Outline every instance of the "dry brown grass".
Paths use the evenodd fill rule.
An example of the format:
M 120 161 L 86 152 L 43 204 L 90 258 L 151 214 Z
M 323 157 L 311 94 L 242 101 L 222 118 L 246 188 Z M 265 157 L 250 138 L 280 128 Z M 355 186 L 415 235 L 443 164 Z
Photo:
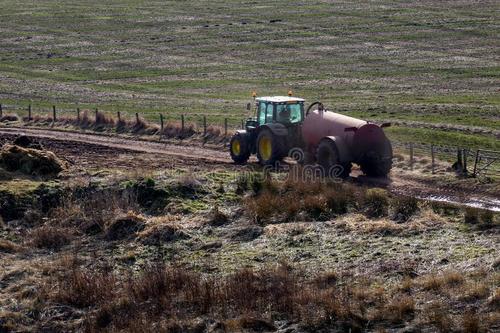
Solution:
M 110 220 L 105 226 L 106 238 L 109 240 L 115 240 L 128 239 L 137 235 L 141 231 L 145 228 L 145 221 L 146 221 L 144 217 L 133 212 L 134 211 L 130 211 L 125 214 L 119 215 L 115 218 Z
M 464 275 L 462 273 L 454 271 L 447 271 L 437 275 L 430 275 L 425 277 L 420 280 L 420 284 L 423 289 L 426 290 L 438 291 L 454 287 L 461 286 L 465 281 Z
M 22 247 L 8 240 L 2 239 L 0 239 L 0 253 L 16 253 L 22 250 Z
M 349 327 L 357 328 L 365 321 L 351 309 L 347 291 L 338 287 L 331 275 L 315 278 L 316 283 L 302 280 L 303 272 L 293 270 L 287 266 L 257 270 L 243 269 L 225 277 L 209 277 L 177 267 L 167 268 L 157 264 L 145 270 L 140 276 L 121 279 L 112 272 L 99 272 L 82 269 L 73 269 L 62 275 L 55 289 L 46 293 L 45 297 L 56 302 L 82 308 L 90 306 L 98 309 L 87 321 L 87 325 L 92 331 L 105 328 L 122 329 L 133 326 L 135 322 L 146 316 L 151 323 L 166 316 L 182 321 L 199 315 L 221 316 L 225 318 L 240 318 L 226 323 L 232 327 L 249 328 L 255 326 L 273 326 L 265 318 L 252 316 L 270 311 L 290 319 L 294 318 L 311 325 L 323 325 L 336 317 Z M 317 281 L 323 281 L 318 286 Z
M 463 301 L 473 301 L 486 298 L 490 295 L 490 290 L 488 286 L 484 283 L 480 282 L 469 282 L 460 288 L 460 293 L 458 296 L 459 299 Z
M 392 284 L 386 280 L 378 280 L 370 276 L 355 276 L 347 273 L 326 272 L 314 273 L 284 263 L 259 269 L 244 268 L 224 275 L 213 275 L 178 266 L 167 267 L 162 264 L 151 264 L 138 273 L 128 270 L 115 271 L 108 265 L 85 265 L 74 256 L 66 256 L 50 266 L 60 266 L 46 273 L 47 278 L 58 277 L 55 281 L 46 280 L 38 301 L 38 310 L 45 307 L 74 308 L 83 313 L 83 327 L 89 332 L 110 331 L 132 331 L 173 330 L 177 332 L 207 330 L 209 322 L 231 333 L 246 330 L 272 330 L 278 320 L 298 324 L 299 331 L 320 331 L 327 328 L 356 332 L 368 330 L 400 328 L 407 324 L 421 330 L 447 332 L 458 330 L 472 332 L 481 331 L 493 322 L 492 309 L 485 313 L 482 304 L 490 304 L 484 298 L 474 305 L 478 312 L 463 313 L 463 303 L 457 304 L 455 296 L 444 293 L 427 292 L 420 283 L 437 277 L 445 286 L 460 286 L 461 279 L 456 277 L 454 272 L 420 277 L 413 280 L 406 278 L 400 283 Z M 463 276 L 466 287 L 472 280 L 479 279 L 479 275 L 468 274 Z M 491 273 L 481 277 L 485 284 L 492 282 Z
M 68 167 L 67 163 L 59 158 L 51 151 L 28 148 L 24 148 L 16 145 L 6 144 L 0 149 L 0 160 L 2 167 L 9 171 L 20 172 L 28 175 L 47 176 L 55 176 L 57 175 Z
M 500 306 L 500 289 L 498 286 L 493 293 L 493 294 L 489 300 L 488 301 L 489 304 L 493 307 L 499 308 Z
M 18 115 L 16 114 L 5 114 L 0 118 L 0 122 L 12 121 L 13 122 L 18 121 L 20 119 Z
M 309 182 L 295 179 L 292 171 L 291 176 L 283 182 L 272 180 L 268 178 L 262 177 L 259 182 L 255 182 L 250 186 L 256 195 L 246 198 L 244 203 L 246 210 L 253 219 L 260 223 L 293 221 L 291 220 L 307 217 L 317 220 L 323 220 L 343 214 L 347 213 L 350 208 L 358 206 L 356 196 L 359 191 L 349 184 L 343 184 L 325 183 L 321 181 Z
M 90 306 L 94 306 L 102 302 L 106 302 L 113 298 L 114 291 L 114 287 L 116 280 L 113 274 L 97 272 L 90 270 L 82 270 L 77 268 L 70 269 L 60 281 L 56 293 L 51 293 L 52 286 L 46 286 L 47 292 L 54 301 L 72 305 L 79 308 L 84 308 Z
M 452 319 L 450 315 L 448 307 L 440 301 L 435 301 L 426 306 L 423 312 L 422 316 L 424 321 L 434 327 L 434 329 L 440 332 L 445 333 L 453 331 L 454 324 Z
M 481 324 L 481 320 L 479 316 L 475 313 L 471 311 L 467 311 L 462 315 L 461 322 L 461 326 L 463 330 L 464 333 L 478 333 L 484 331 Z
M 391 205 L 393 212 L 393 217 L 396 221 L 401 222 L 406 222 L 419 210 L 418 201 L 415 197 L 407 196 L 398 196 L 392 199 Z
M 114 126 L 115 124 L 115 119 L 101 112 L 97 112 L 95 116 L 94 124 L 96 127 L 103 126 Z
M 44 225 L 30 231 L 29 236 L 29 240 L 28 244 L 38 248 L 43 248 L 53 250 L 58 250 L 62 247 L 70 243 L 74 236 L 74 231 L 70 229 L 66 228 L 56 227 L 48 225 Z
M 385 216 L 388 214 L 389 204 L 389 196 L 387 191 L 382 189 L 377 188 L 374 188 L 366 190 L 365 195 L 363 200 L 363 204 L 367 213 L 369 217 L 376 217 L 374 218 Z
M 415 301 L 412 296 L 404 295 L 400 295 L 396 294 L 392 299 L 390 299 L 386 305 L 380 309 L 376 315 L 376 318 L 380 320 L 387 320 L 393 323 L 401 323 L 409 319 L 411 319 L 414 314 L 415 310 Z
M 167 221 L 157 218 L 149 220 L 144 230 L 138 233 L 138 239 L 143 243 L 149 245 L 157 245 L 164 244 L 175 241 L 181 239 L 185 239 L 190 237 L 183 229 L 176 219 L 174 219 Z
M 29 121 L 28 117 L 23 117 L 24 122 L 35 124 L 57 126 L 59 125 L 64 126 L 70 125 L 84 129 L 92 129 L 97 131 L 110 130 L 115 130 L 119 133 L 127 132 L 144 135 L 156 135 L 161 134 L 162 137 L 167 138 L 187 139 L 196 135 L 201 134 L 204 141 L 211 140 L 222 140 L 226 139 L 232 135 L 232 131 L 228 131 L 226 136 L 222 127 L 212 125 L 207 127 L 207 134 L 203 135 L 202 131 L 193 123 L 186 123 L 183 129 L 180 122 L 172 121 L 164 124 L 164 128 L 162 133 L 158 124 L 149 122 L 139 116 L 139 119 L 130 120 L 120 117 L 120 119 L 106 113 L 87 110 L 82 110 L 79 119 L 75 117 L 69 117 L 64 115 L 58 116 L 54 123 L 51 114 L 47 116 L 34 115 Z M 0 121 L 18 121 L 19 117 L 16 115 L 4 115 Z
M 229 216 L 224 212 L 220 209 L 218 205 L 215 205 L 211 210 L 208 216 L 208 222 L 210 225 L 219 226 L 223 225 L 229 222 Z

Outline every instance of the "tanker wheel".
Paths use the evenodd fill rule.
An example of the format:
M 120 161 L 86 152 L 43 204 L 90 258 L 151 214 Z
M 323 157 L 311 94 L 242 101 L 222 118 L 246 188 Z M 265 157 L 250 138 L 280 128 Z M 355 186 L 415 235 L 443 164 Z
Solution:
M 248 140 L 243 134 L 237 133 L 231 138 L 230 145 L 230 154 L 233 161 L 238 164 L 245 164 L 248 160 L 250 155 L 250 151 L 249 147 Z
M 392 167 L 392 158 L 387 158 L 383 160 L 379 158 L 373 158 L 368 160 L 361 163 L 360 166 L 361 169 L 364 174 L 371 177 L 386 177 L 389 173 Z
M 282 152 L 283 148 L 280 139 L 276 136 L 268 129 L 263 129 L 259 134 L 257 138 L 257 157 L 261 165 L 273 165 L 284 157 Z
M 341 163 L 339 154 L 336 145 L 333 141 L 329 140 L 323 140 L 318 144 L 317 155 L 317 159 L 318 163 L 323 169 L 325 176 L 333 178 L 340 178 L 344 179 L 348 177 L 351 171 L 352 165 L 351 163 Z

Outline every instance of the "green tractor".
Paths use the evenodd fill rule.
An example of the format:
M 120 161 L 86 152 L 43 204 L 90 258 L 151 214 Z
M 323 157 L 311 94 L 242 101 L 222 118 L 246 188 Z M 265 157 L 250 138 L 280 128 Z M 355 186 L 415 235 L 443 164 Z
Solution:
M 291 148 L 303 146 L 301 132 L 301 125 L 304 119 L 304 100 L 300 98 L 281 96 L 265 97 L 256 98 L 257 118 L 249 118 L 246 122 L 244 130 L 238 130 L 232 138 L 230 142 L 230 151 L 231 157 L 235 163 L 242 164 L 246 163 L 251 154 L 256 154 L 260 164 L 265 165 L 272 165 L 286 156 Z

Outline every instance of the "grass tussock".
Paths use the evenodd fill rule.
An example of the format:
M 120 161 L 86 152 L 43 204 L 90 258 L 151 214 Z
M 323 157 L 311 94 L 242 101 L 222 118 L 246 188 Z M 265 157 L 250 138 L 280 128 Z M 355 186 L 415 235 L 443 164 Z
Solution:
M 32 230 L 29 234 L 29 244 L 35 247 L 40 248 L 52 250 L 58 250 L 62 247 L 69 244 L 73 238 L 73 234 L 72 230 L 65 228 L 56 227 L 48 225 L 44 225 Z
M 10 254 L 19 252 L 22 248 L 18 245 L 15 243 L 8 240 L 2 239 L 0 239 L 0 253 L 8 253 Z
M 106 237 L 109 240 L 117 240 L 128 239 L 136 236 L 138 232 L 142 231 L 145 227 L 145 220 L 142 216 L 138 215 L 131 211 L 126 214 L 120 215 L 114 219 L 110 221 L 105 227 Z
M 208 219 L 209 224 L 216 226 L 220 226 L 228 223 L 230 219 L 228 215 L 223 211 L 222 211 L 218 205 L 215 205 L 211 210 L 209 214 Z
M 187 232 L 185 232 L 179 223 L 178 219 L 172 216 L 162 216 L 164 217 L 153 218 L 147 223 L 145 229 L 138 233 L 138 239 L 143 243 L 147 245 L 159 245 L 168 243 L 176 241 L 180 239 L 186 239 L 191 237 Z
M 0 118 L 0 122 L 14 122 L 19 121 L 20 118 L 19 117 L 17 114 L 5 114 Z
M 378 218 L 380 217 L 387 216 L 389 208 L 389 196 L 387 191 L 382 189 L 376 188 L 368 189 L 365 194 L 363 201 L 367 215 L 370 217 Z
M 325 220 L 348 212 L 357 206 L 358 202 L 359 190 L 348 184 L 298 181 L 288 179 L 284 182 L 276 181 L 264 176 L 252 177 L 240 178 L 237 183 L 237 186 L 240 191 L 249 190 L 254 194 L 246 198 L 245 205 L 247 211 L 256 222 L 261 223 L 266 223 L 270 221 L 274 221 L 281 222 L 307 218 L 318 220 Z
M 96 112 L 95 117 L 95 121 L 94 119 L 95 126 L 114 126 L 115 124 L 115 119 L 101 112 Z
M 64 279 L 60 280 L 56 293 L 52 295 L 53 300 L 65 304 L 69 304 L 78 308 L 83 308 L 101 303 L 109 300 L 114 297 L 114 293 L 113 288 L 116 282 L 115 276 L 112 274 L 87 270 L 82 270 L 77 268 L 73 268 L 65 275 Z
M 438 275 L 431 275 L 423 278 L 420 283 L 423 289 L 425 290 L 440 291 L 449 288 L 457 287 L 462 285 L 465 281 L 464 275 L 462 273 L 455 271 L 446 271 Z
M 418 201 L 415 197 L 407 196 L 400 196 L 393 199 L 391 205 L 394 212 L 394 220 L 401 222 L 406 222 L 419 210 Z
M 494 212 L 489 210 L 482 209 L 470 207 L 466 207 L 463 213 L 464 223 L 478 227 L 476 228 L 485 229 L 491 228 L 496 225 L 497 225 L 500 220 L 500 214 Z
M 28 175 L 43 176 L 55 176 L 67 168 L 67 163 L 58 158 L 53 152 L 49 151 L 22 147 L 15 145 L 5 144 L 0 151 L 0 163 L 2 167 L 9 171 L 16 172 L 20 172 Z

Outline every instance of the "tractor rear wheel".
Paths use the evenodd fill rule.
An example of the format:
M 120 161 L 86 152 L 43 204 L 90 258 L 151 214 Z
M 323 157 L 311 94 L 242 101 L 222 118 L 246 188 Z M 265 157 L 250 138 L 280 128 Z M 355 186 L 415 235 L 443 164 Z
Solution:
M 282 152 L 283 146 L 280 139 L 269 130 L 264 128 L 259 134 L 257 138 L 257 157 L 261 165 L 273 165 L 284 157 Z
M 250 154 L 249 143 L 247 137 L 237 132 L 231 139 L 230 144 L 230 153 L 231 157 L 235 163 L 240 164 L 244 164 L 248 161 Z
M 387 158 L 383 160 L 379 158 L 373 158 L 368 160 L 361 163 L 360 166 L 361 169 L 364 174 L 371 177 L 386 177 L 389 173 L 392 167 L 392 158 Z
M 324 175 L 329 177 L 336 178 L 340 178 L 344 179 L 348 177 L 351 171 L 352 163 L 341 163 L 339 153 L 335 143 L 330 140 L 323 140 L 318 144 L 317 155 L 317 159 L 318 163 L 323 169 Z
M 383 146 L 366 154 L 365 158 L 359 163 L 362 171 L 365 175 L 372 177 L 386 177 L 389 173 L 392 167 L 392 147 L 390 141 L 386 140 Z

